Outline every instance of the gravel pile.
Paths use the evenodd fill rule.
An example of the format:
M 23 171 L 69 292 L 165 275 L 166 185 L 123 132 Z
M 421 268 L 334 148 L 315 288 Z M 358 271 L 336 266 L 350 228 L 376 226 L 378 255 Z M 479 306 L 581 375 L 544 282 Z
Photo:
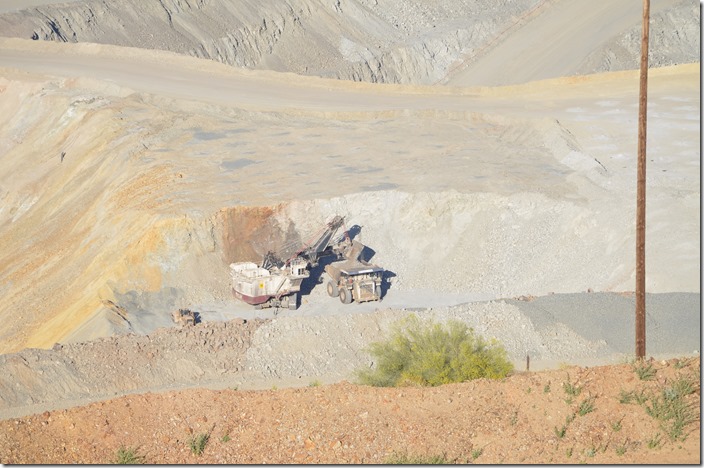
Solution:
M 485 338 L 496 338 L 506 349 L 517 369 L 524 369 L 526 354 L 530 356 L 532 370 L 568 363 L 618 363 L 633 354 L 634 298 L 614 293 L 582 293 L 470 303 L 433 309 L 356 311 L 353 304 L 343 313 L 303 316 L 282 314 L 271 320 L 234 320 L 226 322 L 207 322 L 184 328 L 162 328 L 149 335 L 125 335 L 75 344 L 57 345 L 51 350 L 28 349 L 14 354 L 0 355 L 0 418 L 13 417 L 59 407 L 73 406 L 125 394 L 189 387 L 209 387 L 270 388 L 274 385 L 304 386 L 316 381 L 328 383 L 352 379 L 355 368 L 374 365 L 372 358 L 365 350 L 370 343 L 383 339 L 395 322 L 413 313 L 422 318 L 442 322 L 452 319 L 464 322 Z M 647 355 L 666 357 L 697 354 L 700 347 L 700 296 L 691 292 L 647 295 Z
M 384 338 L 393 323 L 413 313 L 420 317 L 442 322 L 452 319 L 462 321 L 486 338 L 496 338 L 505 348 L 518 369 L 522 369 L 529 354 L 533 369 L 553 366 L 560 363 L 612 363 L 621 361 L 634 354 L 634 297 L 612 293 L 583 293 L 579 294 L 557 294 L 523 300 L 500 300 L 421 310 L 381 310 L 364 314 L 340 314 L 312 317 L 281 317 L 270 321 L 256 331 L 252 339 L 252 346 L 247 352 L 246 369 L 259 379 L 297 379 L 305 381 L 321 377 L 330 381 L 349 377 L 352 371 L 359 366 L 372 365 L 372 359 L 364 350 L 370 343 Z M 647 350 L 649 355 L 693 354 L 699 351 L 700 295 L 692 293 L 647 294 Z
M 243 368 L 244 353 L 249 346 L 253 332 L 261 325 L 262 321 L 237 319 L 229 322 L 203 323 L 184 328 L 162 328 L 149 335 L 125 335 L 66 345 L 56 344 L 52 350 L 27 349 L 17 353 L 0 355 L 0 415 L 12 408 L 71 400 L 102 399 L 125 393 L 143 392 L 151 389 L 204 382 L 221 378 L 225 375 L 240 372 Z

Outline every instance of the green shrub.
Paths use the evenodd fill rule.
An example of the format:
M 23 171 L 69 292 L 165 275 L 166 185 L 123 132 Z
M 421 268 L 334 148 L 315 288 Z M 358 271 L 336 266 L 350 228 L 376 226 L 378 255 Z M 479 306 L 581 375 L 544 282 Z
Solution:
M 125 464 L 127 465 L 142 464 L 144 461 L 143 457 L 137 454 L 137 450 L 133 448 L 120 447 L 117 452 L 115 457 L 114 464 Z
M 392 387 L 406 385 L 434 386 L 480 378 L 488 378 L 497 379 L 505 377 L 514 369 L 505 350 L 497 341 L 488 341 L 476 335 L 473 330 L 463 323 L 455 320 L 450 320 L 444 325 L 430 321 L 422 322 L 413 314 L 393 326 L 390 338 L 386 341 L 373 343 L 369 347 L 369 353 L 376 358 L 377 366 L 372 369 L 361 369 L 356 372 L 359 381 L 363 384 L 381 387 Z

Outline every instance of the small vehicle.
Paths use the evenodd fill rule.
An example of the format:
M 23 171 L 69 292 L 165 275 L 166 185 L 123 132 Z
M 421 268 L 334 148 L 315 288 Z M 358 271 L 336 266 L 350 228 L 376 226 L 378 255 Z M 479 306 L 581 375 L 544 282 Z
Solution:
M 190 326 L 195 326 L 195 313 L 189 309 L 178 309 L 172 313 L 172 317 L 174 321 L 179 327 Z
M 234 263 L 230 265 L 233 284 L 233 293 L 236 298 L 254 306 L 258 309 L 269 307 L 279 307 L 293 310 L 297 309 L 297 297 L 302 281 L 310 276 L 306 261 L 297 257 L 280 266 L 273 265 L 268 268 L 261 267 L 252 262 Z
M 341 256 L 345 259 L 327 264 L 324 269 L 330 278 L 326 286 L 327 292 L 331 297 L 338 297 L 343 304 L 348 304 L 353 301 L 362 302 L 381 300 L 382 291 L 381 286 L 383 279 L 384 269 L 361 259 L 361 254 L 365 246 L 357 241 L 353 241 L 346 237 L 341 249 Z

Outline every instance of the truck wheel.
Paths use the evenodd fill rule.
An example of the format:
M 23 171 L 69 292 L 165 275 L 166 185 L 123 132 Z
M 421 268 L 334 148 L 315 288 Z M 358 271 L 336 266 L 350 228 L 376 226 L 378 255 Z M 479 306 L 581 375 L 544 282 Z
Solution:
M 352 291 L 346 288 L 342 288 L 339 292 L 340 301 L 344 304 L 350 304 L 352 301 Z
M 338 297 L 339 295 L 339 290 L 337 284 L 330 280 L 327 284 L 327 292 L 330 297 Z

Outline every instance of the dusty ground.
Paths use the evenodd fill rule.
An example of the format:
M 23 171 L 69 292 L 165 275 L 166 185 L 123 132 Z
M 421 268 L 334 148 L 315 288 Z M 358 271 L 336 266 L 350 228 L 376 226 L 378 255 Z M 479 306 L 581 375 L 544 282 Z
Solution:
M 170 464 L 223 463 L 233 464 L 264 463 L 384 463 L 395 453 L 427 456 L 441 456 L 458 463 L 495 463 L 700 464 L 700 432 L 698 419 L 685 427 L 685 441 L 670 441 L 663 428 L 637 403 L 621 403 L 622 392 L 656 393 L 682 375 L 699 382 L 699 358 L 653 363 L 657 372 L 653 381 L 641 381 L 629 364 L 601 367 L 567 367 L 552 371 L 521 373 L 501 381 L 482 380 L 427 389 L 413 388 L 377 389 L 344 382 L 332 385 L 255 391 L 200 389 L 129 396 L 67 410 L 51 411 L 29 417 L 0 421 L 0 460 L 4 463 L 111 463 L 120 447 L 133 448 L 148 463 Z M 189 448 L 189 439 L 205 432 L 211 436 L 201 456 L 194 455 Z M 698 410 L 700 402 L 699 388 L 686 400 Z M 579 395 L 570 397 L 563 385 L 582 387 Z M 558 434 L 569 415 L 575 415 L 561 438 Z M 579 409 L 590 399 L 594 408 L 579 415 Z

